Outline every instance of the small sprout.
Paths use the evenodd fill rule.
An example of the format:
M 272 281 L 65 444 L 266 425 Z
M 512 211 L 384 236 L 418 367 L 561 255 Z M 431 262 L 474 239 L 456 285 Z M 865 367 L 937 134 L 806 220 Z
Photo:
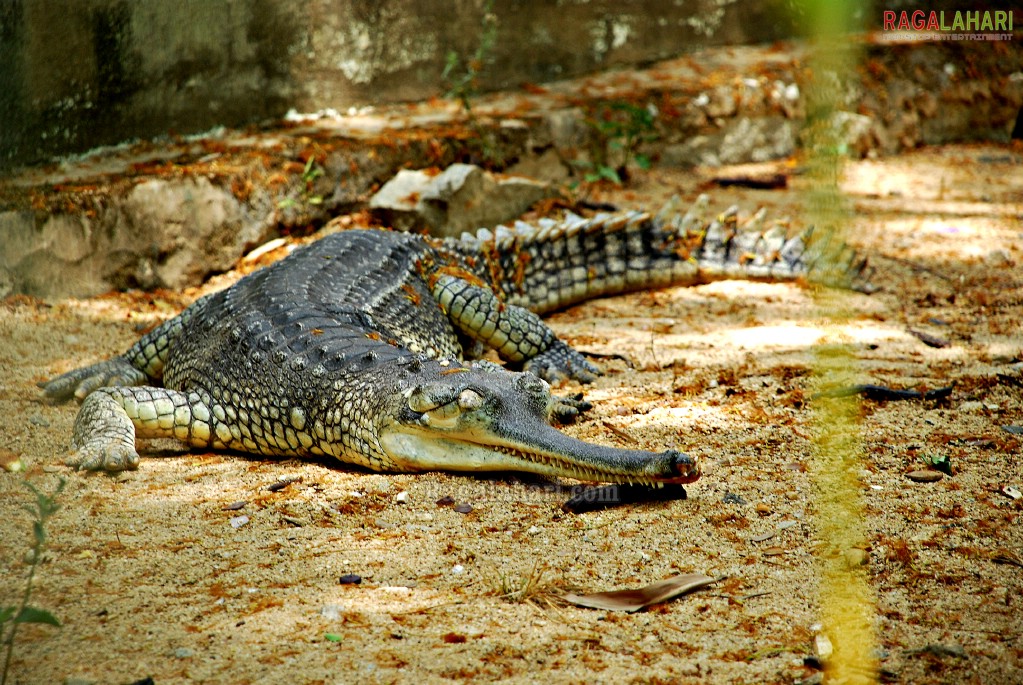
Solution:
M 949 455 L 943 455 L 927 454 L 922 457 L 922 461 L 931 467 L 947 475 L 951 476 L 953 475 Z
M 66 486 L 66 481 L 61 477 L 52 494 L 45 494 L 28 481 L 24 482 L 26 486 L 35 496 L 35 505 L 24 505 L 23 509 L 32 516 L 33 536 L 26 558 L 29 568 L 24 590 L 19 606 L 0 606 L 0 634 L 3 638 L 0 644 L 6 645 L 6 654 L 2 671 L 0 671 L 0 685 L 6 684 L 18 628 L 21 624 L 32 623 L 61 627 L 60 621 L 49 611 L 30 605 L 34 577 L 38 567 L 42 560 L 47 538 L 46 523 L 59 508 L 56 499 Z

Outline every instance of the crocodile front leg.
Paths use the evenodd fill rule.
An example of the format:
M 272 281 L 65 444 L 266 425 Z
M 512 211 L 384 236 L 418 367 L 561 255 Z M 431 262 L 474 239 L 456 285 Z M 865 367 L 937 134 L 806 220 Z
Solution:
M 60 402 L 69 400 L 73 397 L 81 402 L 91 393 L 102 387 L 121 386 L 141 386 L 161 379 L 168 352 L 187 322 L 203 310 L 210 295 L 194 303 L 178 316 L 160 325 L 141 338 L 124 354 L 89 366 L 79 368 L 38 384 L 47 398 Z
M 212 420 L 209 409 L 196 393 L 185 393 L 164 388 L 146 386 L 134 387 L 119 386 L 99 389 L 87 396 L 75 421 L 72 440 L 73 453 L 66 463 L 80 470 L 96 470 L 117 471 L 137 469 L 140 459 L 135 446 L 136 438 L 175 438 L 196 446 L 227 447 L 231 440 L 230 432 Z
M 523 363 L 523 368 L 548 381 L 554 381 L 567 377 L 583 382 L 591 382 L 601 373 L 599 369 L 563 341 L 535 314 L 524 308 L 502 302 L 492 291 L 451 275 L 444 274 L 437 277 L 433 284 L 432 294 L 454 324 L 468 336 L 495 349 L 504 360 Z

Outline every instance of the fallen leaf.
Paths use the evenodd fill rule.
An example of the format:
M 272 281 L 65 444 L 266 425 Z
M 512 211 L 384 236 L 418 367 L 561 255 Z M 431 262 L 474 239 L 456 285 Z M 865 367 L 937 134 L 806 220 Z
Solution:
M 935 348 L 947 348 L 952 344 L 947 340 L 934 336 L 924 332 L 912 329 L 908 329 L 907 332 L 918 339 L 926 345 Z
M 907 478 L 916 482 L 936 482 L 940 480 L 944 477 L 941 472 L 933 470 L 914 470 L 905 474 Z
M 1001 547 L 992 554 L 991 558 L 994 563 L 1011 565 L 1023 568 L 1023 560 L 1010 550 Z
M 584 607 L 617 611 L 634 612 L 654 604 L 661 603 L 713 583 L 718 580 L 702 574 L 683 574 L 633 590 L 623 590 L 583 594 L 567 593 L 562 594 L 561 598 L 570 603 Z

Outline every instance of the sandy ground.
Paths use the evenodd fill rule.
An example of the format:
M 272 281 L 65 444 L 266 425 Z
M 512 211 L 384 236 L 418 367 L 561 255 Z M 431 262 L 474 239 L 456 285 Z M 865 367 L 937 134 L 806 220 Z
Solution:
M 17 683 L 131 683 L 150 676 L 157 683 L 299 683 L 480 681 L 787 683 L 820 676 L 803 659 L 813 654 L 822 614 L 818 598 L 821 560 L 830 546 L 818 533 L 812 392 L 815 345 L 842 340 L 851 347 L 860 381 L 923 390 L 955 385 L 946 401 L 864 402 L 861 411 L 862 462 L 857 483 L 867 538 L 858 569 L 868 583 L 884 679 L 904 683 L 1023 683 L 1023 503 L 999 492 L 1004 485 L 1023 486 L 1023 438 L 1002 428 L 1023 425 L 1023 194 L 1020 150 L 990 146 L 943 148 L 849 166 L 844 183 L 853 212 L 848 239 L 872 258 L 880 293 L 850 296 L 854 317 L 836 328 L 821 314 L 809 289 L 798 285 L 726 282 L 604 299 L 550 317 L 553 327 L 582 350 L 628 357 L 603 362 L 607 373 L 585 391 L 596 407 L 568 432 L 592 441 L 654 449 L 677 446 L 704 459 L 705 473 L 682 501 L 644 503 L 577 515 L 560 511 L 567 494 L 540 481 L 511 477 L 477 478 L 445 474 L 385 475 L 348 470 L 342 465 L 190 452 L 163 445 L 134 472 L 116 476 L 74 473 L 62 463 L 76 408 L 43 403 L 34 382 L 124 350 L 146 328 L 173 315 L 199 293 L 117 294 L 91 300 L 43 302 L 14 297 L 0 304 L 0 429 L 4 459 L 22 458 L 31 480 L 46 489 L 67 478 L 32 602 L 57 614 L 64 627 L 26 626 L 16 644 L 10 679 Z M 716 585 L 636 614 L 551 605 L 542 589 L 566 585 L 593 591 L 642 585 L 689 571 L 728 577 Z M 13 603 L 22 591 L 30 532 L 24 474 L 0 472 L 0 605 Z M 708 184 L 699 174 L 654 170 L 626 190 L 604 191 L 599 198 L 630 207 L 656 207 L 673 192 L 691 198 Z M 797 217 L 800 197 L 797 189 L 778 191 L 711 190 L 716 206 L 763 207 Z M 948 456 L 955 474 L 932 484 L 906 478 L 929 455 Z M 500 596 L 538 574 L 525 602 Z M 467 515 L 435 502 L 446 495 L 473 508 Z M 947 347 L 929 347 L 908 329 L 945 339 Z M 347 572 L 362 575 L 362 585 L 339 585 Z M 286 477 L 300 480 L 272 493 L 266 487 Z

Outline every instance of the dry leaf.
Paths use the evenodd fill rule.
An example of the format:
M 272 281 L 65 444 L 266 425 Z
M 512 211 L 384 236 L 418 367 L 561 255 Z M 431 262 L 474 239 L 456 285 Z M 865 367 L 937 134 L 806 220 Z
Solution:
M 714 583 L 717 579 L 701 574 L 683 574 L 634 590 L 624 590 L 583 594 L 566 593 L 560 596 L 567 602 L 585 607 L 618 611 L 634 612 L 654 604 L 664 602 L 686 593 Z

